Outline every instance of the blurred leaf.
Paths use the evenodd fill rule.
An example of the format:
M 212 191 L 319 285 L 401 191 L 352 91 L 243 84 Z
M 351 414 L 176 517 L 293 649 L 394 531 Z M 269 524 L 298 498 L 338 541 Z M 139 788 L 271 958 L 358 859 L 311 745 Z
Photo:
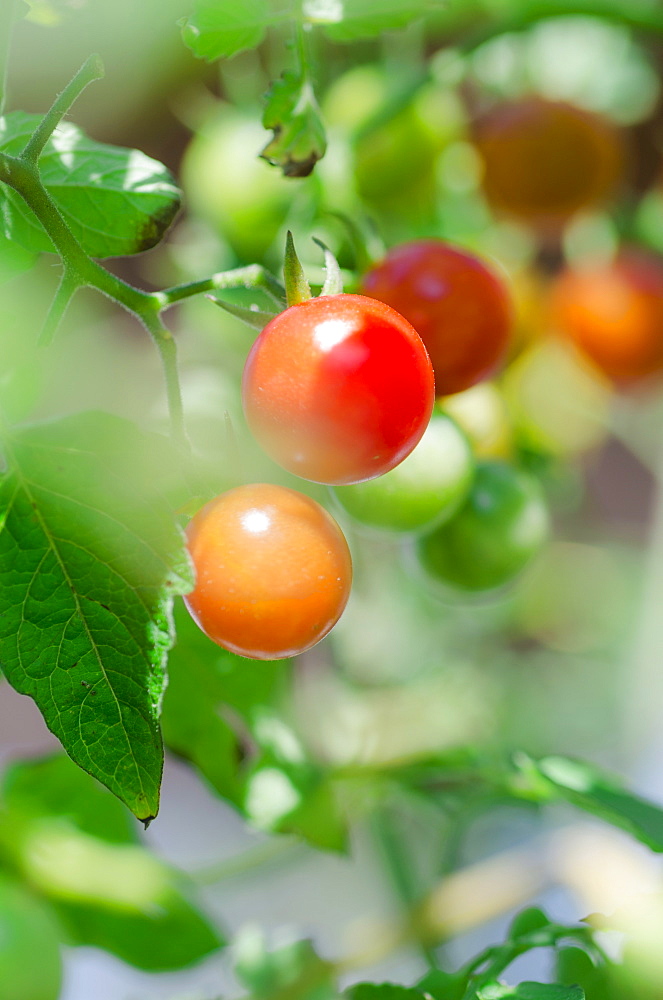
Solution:
M 137 967 L 154 971 L 180 968 L 207 955 L 223 944 L 217 932 L 190 900 L 192 885 L 138 844 L 135 828 L 119 801 L 63 755 L 15 765 L 6 774 L 2 794 L 3 814 L 2 847 L 32 885 L 38 888 L 53 903 L 72 942 L 104 948 Z
M 332 965 L 319 957 L 310 941 L 299 940 L 273 951 L 268 951 L 262 933 L 252 927 L 237 940 L 235 971 L 238 978 L 250 991 L 254 998 L 286 998 L 295 997 L 299 1000 L 336 1000 L 338 995 L 334 982 L 334 971 Z
M 519 785 L 522 793 L 533 792 L 541 797 L 562 798 L 582 809 L 626 831 L 656 852 L 663 852 L 663 809 L 621 788 L 617 780 L 603 773 L 588 763 L 559 756 L 543 758 L 537 762 L 523 754 L 518 754 L 514 762 L 520 778 L 526 777 L 525 785 Z
M 162 722 L 165 741 L 170 748 L 193 763 L 221 795 L 238 804 L 242 797 L 245 776 L 241 766 L 244 756 L 250 749 L 246 742 L 251 738 L 252 723 L 260 706 L 272 704 L 280 699 L 289 668 L 289 661 L 252 661 L 229 652 L 213 644 L 195 623 L 182 603 L 178 602 L 175 613 L 177 639 L 168 662 L 169 682 L 163 705 Z
M 0 284 L 25 271 L 32 267 L 36 259 L 36 254 L 24 249 L 21 245 L 0 233 Z
M 316 162 L 324 156 L 326 148 L 326 138 L 324 125 L 311 83 L 307 75 L 287 71 L 271 87 L 263 114 L 262 122 L 265 128 L 274 131 L 274 137 L 264 148 L 260 155 L 270 163 L 281 168 L 286 177 L 307 177 L 312 171 Z
M 517 941 L 523 937 L 527 936 L 550 927 L 551 922 L 544 912 L 535 906 L 524 910 L 515 916 L 509 928 L 508 937 L 509 941 Z
M 0 979 L 3 1000 L 56 1000 L 60 995 L 62 979 L 62 961 L 60 953 L 62 931 L 50 906 L 4 872 L 0 872 Z
M 467 983 L 467 975 L 461 974 L 450 974 L 440 969 L 432 969 L 418 982 L 417 986 L 420 991 L 436 1000 L 464 1000 Z
M 508 986 L 497 983 L 484 986 L 477 991 L 478 1000 L 506 1000 L 511 997 L 515 1000 L 585 1000 L 585 994 L 579 986 L 563 986 L 555 984 L 545 984 L 533 982 L 525 982 L 515 986 Z
M 180 22 L 184 42 L 197 57 L 211 62 L 223 58 L 230 58 L 240 52 L 257 46 L 262 40 L 268 27 L 290 16 L 289 5 L 285 4 L 285 12 L 273 9 L 274 4 L 267 0 L 197 0 L 192 14 Z
M 353 986 L 345 991 L 344 996 L 351 1000 L 422 1000 L 424 994 L 418 989 L 406 987 L 390 983 L 361 983 Z
M 63 120 L 49 140 L 39 161 L 41 179 L 70 228 L 88 254 L 100 258 L 137 253 L 149 249 L 159 242 L 180 207 L 180 193 L 169 171 L 161 164 L 138 151 L 99 143 L 89 138 L 74 124 Z M 0 216 L 3 221 L 5 237 L 34 253 L 54 250 L 52 243 L 39 222 L 18 193 L 0 183 Z M 22 151 L 43 116 L 15 111 L 0 119 L 0 150 L 15 156 Z
M 32 820 L 60 815 L 81 831 L 111 843 L 134 843 L 138 840 L 134 823 L 129 813 L 120 804 L 116 798 L 64 755 L 55 755 L 46 758 L 13 764 L 5 773 L 2 788 L 2 800 L 6 808 Z
M 556 956 L 556 967 L 555 978 L 564 983 L 577 984 L 583 988 L 585 995 L 585 1000 L 619 1000 L 612 988 L 607 966 L 597 966 L 585 950 L 575 947 L 565 947 L 558 950 Z
M 73 760 L 105 784 L 144 821 L 157 813 L 163 754 L 158 719 L 164 683 L 164 661 L 172 640 L 171 606 L 174 595 L 192 588 L 192 574 L 181 533 L 175 524 L 169 505 L 159 496 L 148 476 L 154 469 L 154 454 L 162 454 L 162 438 L 141 434 L 131 422 L 103 413 L 87 413 L 19 430 L 4 445 L 8 470 L 0 482 L 0 502 L 7 515 L 0 539 L 0 660 L 4 674 L 17 691 L 31 696 Z
M 308 19 L 314 23 L 324 24 L 327 34 L 336 41 L 348 42 L 404 27 L 412 21 L 434 10 L 441 11 L 446 6 L 443 0 L 408 0 L 404 2 L 397 0 L 342 0 L 304 0 L 304 10 Z

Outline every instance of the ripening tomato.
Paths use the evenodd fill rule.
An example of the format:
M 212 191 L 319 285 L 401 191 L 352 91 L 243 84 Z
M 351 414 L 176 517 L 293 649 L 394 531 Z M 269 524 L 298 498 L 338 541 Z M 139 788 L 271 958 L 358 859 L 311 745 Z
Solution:
M 548 534 L 548 512 L 538 481 L 526 472 L 506 463 L 486 462 L 478 464 L 474 481 L 468 499 L 451 521 L 420 537 L 417 547 L 417 555 L 424 568 L 433 579 L 455 588 L 472 592 L 494 589 L 508 582 L 520 572 L 540 549 Z
M 371 479 L 392 469 L 409 454 L 421 438 L 431 416 L 434 400 L 434 376 L 423 342 L 408 321 L 384 303 L 360 295 L 340 294 L 317 297 L 292 306 L 270 321 L 255 341 L 245 366 L 242 385 L 243 407 L 251 430 L 266 452 L 286 469 L 308 480 L 332 484 L 353 483 Z
M 567 269 L 555 281 L 551 294 L 551 321 L 554 328 L 570 337 L 577 346 L 604 374 L 617 383 L 629 383 L 663 370 L 663 260 L 642 252 L 623 252 L 615 261 L 581 269 Z
M 494 209 L 517 217 L 538 227 L 557 228 L 578 211 L 605 202 L 613 193 L 623 173 L 624 153 L 621 135 L 608 121 L 598 115 L 564 102 L 549 101 L 538 97 L 530 97 L 510 103 L 499 105 L 475 125 L 475 142 L 483 163 L 483 186 L 487 199 Z
M 449 519 L 462 503 L 470 487 L 474 470 L 474 459 L 468 440 L 453 420 L 444 413 L 434 414 L 421 440 L 412 452 L 395 468 L 384 475 L 363 483 L 335 487 L 332 492 L 340 504 L 358 523 L 384 530 L 402 532 L 414 532 L 424 530 Z
M 352 575 L 351 558 L 345 537 L 332 517 L 314 500 L 288 488 L 267 484 L 242 485 L 218 496 L 199 511 L 186 528 L 188 547 L 196 572 L 196 588 L 183 599 L 195 622 L 212 641 L 235 653 L 255 659 L 280 659 L 308 650 L 329 632 L 343 611 L 349 595 Z
M 512 307 L 504 282 L 488 265 L 473 254 L 436 239 L 423 239 L 396 246 L 364 276 L 361 290 L 366 294 L 386 302 L 408 319 L 420 335 L 430 356 L 435 375 L 436 394 L 440 396 L 459 392 L 490 376 L 499 365 L 507 349 L 512 319 Z

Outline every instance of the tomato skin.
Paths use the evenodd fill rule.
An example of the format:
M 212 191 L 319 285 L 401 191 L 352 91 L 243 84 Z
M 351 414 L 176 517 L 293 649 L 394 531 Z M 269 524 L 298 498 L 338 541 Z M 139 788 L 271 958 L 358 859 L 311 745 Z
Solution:
M 341 615 L 349 595 L 352 576 L 351 558 L 345 537 L 332 517 L 315 500 L 288 488 L 268 484 L 253 484 L 238 487 L 216 497 L 196 514 L 186 529 L 188 548 L 196 570 L 196 588 L 183 599 L 197 625 L 217 644 L 235 653 L 255 659 L 277 659 L 293 656 L 310 648 L 328 633 Z
M 397 467 L 379 478 L 363 483 L 336 487 L 331 491 L 345 511 L 361 524 L 386 531 L 405 532 L 420 532 L 449 519 L 462 503 L 469 490 L 474 470 L 474 458 L 468 440 L 452 419 L 442 413 L 434 414 L 419 444 Z
M 466 503 L 451 521 L 418 538 L 417 554 L 423 567 L 434 580 L 463 591 L 478 592 L 500 587 L 514 578 L 540 549 L 548 534 L 548 513 L 538 481 L 524 471 L 501 462 L 482 462 L 477 467 L 475 480 Z
M 286 469 L 305 479 L 328 484 L 356 483 L 377 477 L 397 465 L 410 453 L 422 436 L 430 418 L 434 402 L 434 379 L 432 366 L 420 337 L 406 320 L 386 304 L 361 295 L 341 294 L 314 298 L 292 306 L 271 320 L 256 340 L 246 362 L 242 384 L 244 410 L 252 432 L 267 453 Z
M 625 252 L 613 262 L 577 270 L 567 269 L 555 280 L 550 299 L 551 321 L 555 329 L 571 338 L 578 348 L 609 378 L 619 384 L 629 384 L 663 370 L 663 262 L 656 257 L 640 252 Z
M 373 267 L 363 278 L 361 291 L 389 304 L 408 319 L 422 338 L 431 359 L 435 375 L 436 395 L 441 396 L 459 392 L 487 378 L 497 369 L 507 349 L 512 323 L 512 305 L 503 281 L 482 261 L 474 255 L 437 239 L 423 239 L 402 244 L 389 251 L 384 260 Z

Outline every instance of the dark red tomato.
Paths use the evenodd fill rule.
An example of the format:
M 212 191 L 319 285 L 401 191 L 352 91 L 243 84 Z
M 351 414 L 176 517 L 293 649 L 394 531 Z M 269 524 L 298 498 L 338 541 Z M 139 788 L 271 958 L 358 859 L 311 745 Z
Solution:
M 276 659 L 292 656 L 311 647 L 329 632 L 342 613 L 349 595 L 352 575 L 351 558 L 344 535 L 332 517 L 314 500 L 296 491 L 270 484 L 250 484 L 224 492 L 201 509 L 187 526 L 188 548 L 196 570 L 196 588 L 183 599 L 193 618 L 211 640 L 234 653 L 257 659 Z
M 421 339 L 408 321 L 387 305 L 361 295 L 341 294 L 314 298 L 292 306 L 269 322 L 257 339 L 246 361 L 242 387 L 244 408 L 250 428 L 267 453 L 282 466 L 305 479 L 330 484 L 345 484 L 369 480 L 397 466 L 414 448 L 427 428 L 434 402 L 433 369 Z
M 663 261 L 650 255 L 631 251 L 623 254 L 615 261 L 581 269 L 567 269 L 556 279 L 551 292 L 551 320 L 554 327 L 571 338 L 584 354 L 589 357 L 600 370 L 616 383 L 628 384 L 663 370 Z
M 512 305 L 503 281 L 487 264 L 472 254 L 437 239 L 424 239 L 403 244 L 390 250 L 386 257 L 366 274 L 362 283 L 362 292 L 389 304 L 407 318 L 421 336 L 433 364 L 437 396 L 459 392 L 490 376 L 499 365 L 507 348 L 512 321 Z
M 475 139 L 483 164 L 483 186 L 487 199 L 495 210 L 515 216 L 539 228 L 557 228 L 578 211 L 606 201 L 613 193 L 623 174 L 624 152 L 621 134 L 605 118 L 569 104 L 529 97 L 512 103 L 499 105 L 475 125 Z

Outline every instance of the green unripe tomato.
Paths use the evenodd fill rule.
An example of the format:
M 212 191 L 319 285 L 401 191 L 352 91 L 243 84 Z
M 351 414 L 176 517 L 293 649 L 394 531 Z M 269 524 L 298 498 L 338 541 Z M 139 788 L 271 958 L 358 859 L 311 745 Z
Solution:
M 56 921 L 45 906 L 18 883 L 0 872 L 0 994 L 3 1000 L 56 1000 L 60 994 L 62 979 L 62 966 L 60 952 L 60 937 Z
M 376 479 L 352 485 L 335 487 L 332 492 L 342 507 L 356 520 L 362 524 L 376 528 L 399 532 L 416 532 L 430 528 L 447 520 L 456 512 L 468 493 L 474 472 L 474 458 L 467 439 L 452 419 L 445 414 L 440 413 L 433 416 L 419 444 L 398 466 Z
M 543 545 L 548 533 L 548 512 L 539 483 L 529 474 L 508 464 L 499 462 L 478 463 L 473 485 L 466 502 L 452 520 L 420 538 L 417 543 L 417 554 L 422 565 L 432 578 L 449 586 L 472 592 L 490 590 L 506 584 L 522 570 Z
M 240 259 L 251 261 L 262 258 L 277 236 L 297 189 L 297 184 L 284 178 L 280 172 L 259 157 L 260 148 L 265 145 L 267 134 L 258 121 L 227 105 L 220 104 L 216 113 L 194 137 L 186 150 L 182 165 L 182 182 L 187 202 L 193 213 L 209 221 L 226 239 Z

